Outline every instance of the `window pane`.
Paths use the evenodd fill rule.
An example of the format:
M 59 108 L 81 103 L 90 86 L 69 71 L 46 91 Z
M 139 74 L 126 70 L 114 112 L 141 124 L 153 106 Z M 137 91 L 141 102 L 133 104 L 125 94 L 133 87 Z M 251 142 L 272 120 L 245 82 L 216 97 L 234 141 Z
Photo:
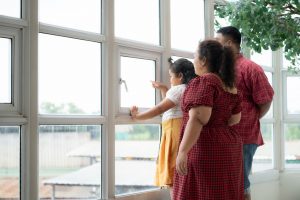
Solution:
M 99 33 L 101 32 L 101 0 L 91 0 L 87 1 L 83 0 L 39 0 L 39 10 L 40 8 L 39 17 L 41 22 L 64 27 Z
M 171 3 L 171 45 L 173 49 L 178 49 L 193 52 L 195 51 L 199 41 L 204 39 L 205 32 L 204 31 L 204 0 L 172 0 Z
M 273 124 L 261 124 L 261 130 L 263 138 L 265 144 L 263 146 L 259 146 L 254 156 L 253 164 L 252 169 L 253 172 L 265 170 L 269 169 L 273 169 L 273 138 L 272 140 L 273 134 Z
M 155 80 L 155 61 L 135 58 L 125 57 L 121 57 L 121 107 L 130 107 L 134 105 L 140 107 L 147 108 L 151 107 L 155 105 L 155 90 L 152 86 L 150 81 Z
M 251 53 L 251 60 L 258 64 L 258 65 L 266 67 L 272 67 L 272 51 L 270 50 L 262 50 L 261 53 L 257 53 L 252 50 Z
M 160 31 L 159 12 L 159 0 L 115 0 L 115 33 L 117 37 L 148 43 L 158 45 L 160 44 L 160 39 L 159 35 Z
M 3 15 L 13 17 L 20 18 L 21 16 L 21 0 L 1 0 L 0 3 L 0 15 Z
M 11 77 L 12 76 L 11 71 L 11 59 L 12 61 L 11 52 L 11 39 L 4 38 L 0 38 L 0 53 L 1 57 L 0 62 L 0 103 L 11 103 Z
M 63 125 L 60 126 L 44 125 L 39 127 L 39 162 L 40 198 L 43 199 L 50 199 L 51 197 L 54 199 L 101 199 L 101 161 L 100 157 L 101 153 L 101 127 L 88 125 L 89 126 Z
M 272 118 L 273 116 L 273 101 L 271 105 L 271 106 L 268 112 L 267 113 L 263 118 Z M 272 72 L 266 72 L 265 70 L 265 75 L 266 75 L 270 84 L 272 85 L 272 74 L 273 76 Z
M 155 174 L 156 164 L 156 159 L 158 154 L 159 146 L 160 125 L 116 125 L 115 146 L 115 189 L 116 195 L 141 191 L 153 188 Z
M 285 144 L 285 156 L 286 168 L 296 168 L 300 169 L 300 125 L 299 123 L 297 124 L 285 124 L 284 128 Z
M 287 77 L 287 102 L 287 110 L 288 114 L 300 114 L 300 107 L 299 100 L 300 92 L 299 88 L 300 82 L 300 77 Z
M 20 183 L 20 127 L 4 126 L 0 126 L 0 199 L 20 199 L 19 181 Z
M 40 34 L 39 41 L 39 107 L 39 113 L 44 114 L 101 114 L 101 45 L 98 43 L 74 39 L 43 34 Z
M 172 56 L 172 59 L 175 61 L 181 58 L 187 59 L 188 60 L 192 62 L 193 64 L 194 60 L 195 59 L 192 59 L 184 57 Z

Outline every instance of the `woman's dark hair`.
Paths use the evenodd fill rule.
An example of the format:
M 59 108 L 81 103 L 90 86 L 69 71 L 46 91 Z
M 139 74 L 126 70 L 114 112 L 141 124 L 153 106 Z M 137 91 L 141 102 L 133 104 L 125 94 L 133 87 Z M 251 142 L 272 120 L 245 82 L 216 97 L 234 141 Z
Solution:
M 169 58 L 168 61 L 170 64 L 170 68 L 169 66 L 170 71 L 178 76 L 181 74 L 182 74 L 182 84 L 188 84 L 188 82 L 197 76 L 195 73 L 194 67 L 192 62 L 186 59 L 183 58 L 177 59 L 174 63 L 172 58 Z
M 233 52 L 231 48 L 230 47 L 222 46 L 222 44 L 217 41 L 213 40 L 206 40 L 204 41 L 199 43 L 198 51 L 199 59 L 201 59 L 205 58 L 207 63 L 208 69 L 209 72 L 217 74 L 222 80 L 224 82 L 225 86 L 230 88 L 234 87 L 235 77 L 235 60 Z

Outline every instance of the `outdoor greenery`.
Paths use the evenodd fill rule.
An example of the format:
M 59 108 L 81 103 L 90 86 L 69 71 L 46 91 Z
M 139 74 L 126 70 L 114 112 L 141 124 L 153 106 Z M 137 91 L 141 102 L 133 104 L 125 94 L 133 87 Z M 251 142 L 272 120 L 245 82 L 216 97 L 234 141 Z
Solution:
M 238 1 L 231 1 L 223 4 L 219 3 L 215 5 L 216 16 L 219 18 L 226 18 L 230 23 L 232 25 L 240 29 L 243 36 L 243 42 L 250 48 L 259 53 L 264 49 L 266 50 L 271 49 L 273 51 L 283 47 L 286 59 L 290 61 L 291 65 L 288 68 L 294 71 L 299 71 L 300 57 L 300 0 L 240 0 Z M 216 20 L 216 25 L 217 27 L 221 24 Z

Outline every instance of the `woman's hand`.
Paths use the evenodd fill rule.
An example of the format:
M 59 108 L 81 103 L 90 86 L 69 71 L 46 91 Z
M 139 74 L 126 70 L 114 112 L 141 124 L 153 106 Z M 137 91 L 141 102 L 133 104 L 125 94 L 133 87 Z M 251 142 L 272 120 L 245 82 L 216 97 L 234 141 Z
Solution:
M 176 159 L 176 169 L 179 175 L 187 175 L 188 170 L 187 169 L 187 154 L 182 152 L 179 152 Z
M 132 119 L 137 119 L 137 116 L 139 112 L 138 111 L 138 107 L 136 106 L 132 106 L 130 109 L 130 114 Z

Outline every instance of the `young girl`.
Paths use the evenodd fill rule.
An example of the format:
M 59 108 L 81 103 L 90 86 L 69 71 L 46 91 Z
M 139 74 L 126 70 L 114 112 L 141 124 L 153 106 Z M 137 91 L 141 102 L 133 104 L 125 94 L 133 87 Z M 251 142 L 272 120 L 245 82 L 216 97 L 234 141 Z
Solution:
M 164 186 L 168 186 L 170 188 L 170 192 L 172 192 L 173 179 L 176 162 L 175 164 L 179 144 L 181 124 L 182 120 L 182 112 L 180 108 L 180 103 L 181 97 L 185 89 L 188 82 L 196 76 L 193 65 L 193 63 L 186 59 L 181 58 L 172 63 L 172 58 L 169 58 L 170 68 L 169 66 L 170 81 L 171 87 L 169 90 L 166 85 L 153 81 L 152 84 L 153 87 L 160 90 L 163 100 L 158 104 L 154 107 L 144 112 L 140 113 L 139 114 L 138 109 L 135 105 L 130 109 L 131 113 L 132 119 L 137 120 L 144 120 L 152 118 L 159 115 L 163 113 L 162 120 L 162 132 L 159 155 L 158 157 L 155 181 L 155 185 L 160 187 Z

